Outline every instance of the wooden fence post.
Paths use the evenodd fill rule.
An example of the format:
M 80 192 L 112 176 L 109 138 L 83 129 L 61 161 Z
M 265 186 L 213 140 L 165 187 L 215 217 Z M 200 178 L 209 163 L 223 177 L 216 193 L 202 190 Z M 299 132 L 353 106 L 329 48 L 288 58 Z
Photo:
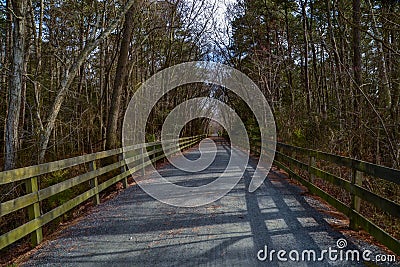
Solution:
M 41 216 L 40 211 L 40 206 L 39 202 L 35 202 L 35 203 L 27 207 L 28 215 L 30 221 L 38 218 Z M 34 178 L 27 179 L 25 183 L 27 193 L 31 193 L 38 192 L 38 182 L 37 177 L 32 177 Z M 37 245 L 42 241 L 43 237 L 42 231 L 42 227 L 40 227 L 33 232 L 32 231 L 31 238 L 31 242 L 33 246 Z
M 120 153 L 118 157 L 118 158 L 121 163 L 122 160 L 124 164 L 121 166 L 120 170 L 121 174 L 127 171 L 127 168 L 125 164 L 124 157 L 124 153 Z M 128 186 L 127 176 L 125 176 L 122 181 L 123 185 L 123 188 L 127 188 Z
M 145 149 L 147 148 L 143 147 L 142 147 L 140 151 L 142 152 L 140 152 L 141 154 L 141 162 L 142 166 L 141 171 L 141 175 L 144 176 L 145 174 L 145 168 L 144 163 L 145 163 L 144 159 Z
M 309 158 L 309 181 L 312 183 L 314 183 L 315 177 L 315 175 L 311 173 L 311 167 L 315 167 L 316 166 L 316 162 L 315 157 L 310 155 Z
M 350 208 L 354 211 L 360 212 L 361 202 L 361 201 L 360 197 L 356 196 L 355 194 L 351 193 L 351 199 Z M 352 169 L 351 183 L 354 185 L 362 185 L 362 172 Z M 359 227 L 356 222 L 353 215 L 350 216 L 350 221 L 349 226 L 351 229 L 358 230 Z
M 163 152 L 164 151 L 161 151 L 156 153 L 156 157 L 162 156 Z M 163 147 L 159 144 L 158 146 L 157 144 L 157 147 L 154 148 L 157 149 L 157 150 Z
M 156 153 L 152 153 L 152 155 L 150 155 L 149 159 L 151 160 L 155 158 L 156 155 L 154 154 Z M 155 151 L 155 145 L 152 145 L 151 147 L 151 151 L 149 152 L 153 152 L 154 149 Z
M 295 150 L 292 150 L 290 156 L 291 158 L 296 159 L 296 156 L 297 154 Z M 290 166 L 290 169 L 294 170 L 294 166 L 293 165 L 295 164 L 288 163 L 288 166 Z
M 284 153 L 284 149 L 282 147 L 278 146 L 278 152 L 281 154 L 286 155 Z M 284 162 L 283 158 L 281 158 L 281 162 L 283 163 Z M 279 170 L 284 170 L 282 168 L 278 167 Z M 290 174 L 288 172 L 288 178 L 290 178 Z
M 90 180 L 90 184 L 92 188 L 95 188 L 95 195 L 93 199 L 94 204 L 96 205 L 100 204 L 100 199 L 98 191 L 98 178 L 96 175 L 96 177 Z M 89 170 L 92 171 L 96 170 L 96 163 L 94 159 L 93 161 L 89 162 Z

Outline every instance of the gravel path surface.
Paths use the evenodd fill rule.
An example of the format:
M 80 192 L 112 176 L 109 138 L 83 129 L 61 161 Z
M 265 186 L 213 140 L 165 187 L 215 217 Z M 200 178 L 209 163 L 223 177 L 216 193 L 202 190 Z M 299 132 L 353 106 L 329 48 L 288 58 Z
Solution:
M 250 175 L 256 165 L 256 161 L 251 158 L 244 176 L 233 190 L 223 198 L 211 204 L 195 208 L 179 208 L 160 203 L 146 194 L 137 186 L 130 187 L 122 192 L 115 198 L 96 207 L 92 213 L 73 226 L 67 229 L 55 240 L 50 241 L 36 252 L 32 256 L 23 266 L 214 266 L 365 266 L 362 262 L 344 260 L 346 251 L 358 249 L 361 255 L 366 248 L 372 251 L 371 258 L 382 252 L 375 246 L 352 241 L 331 227 L 328 223 L 337 219 L 317 211 L 316 206 L 324 208 L 324 204 L 302 194 L 302 190 L 274 171 L 270 172 L 264 184 L 255 193 L 249 193 L 246 189 L 250 182 Z M 229 145 L 221 143 L 218 147 L 217 160 L 207 169 L 195 175 L 179 171 L 169 164 L 160 169 L 164 177 L 173 177 L 174 182 L 188 186 L 196 186 L 208 183 L 216 178 L 218 174 L 224 170 L 230 155 Z M 328 249 L 343 251 L 343 260 L 329 260 L 327 253 L 322 262 L 302 261 L 301 257 L 304 250 L 315 250 L 318 259 L 322 251 Z M 268 254 L 273 250 L 285 250 L 286 254 L 281 256 L 289 261 L 279 261 L 276 251 L 273 255 L 273 262 L 268 258 L 264 261 L 257 260 L 257 253 L 262 258 L 264 253 L 259 252 L 267 246 Z M 298 250 L 300 261 L 291 261 L 288 254 L 292 250 Z M 342 238 L 347 241 L 347 247 L 338 250 L 337 241 Z M 186 154 L 188 158 L 195 158 L 199 155 L 195 148 Z M 290 256 L 296 257 L 295 251 Z M 340 252 L 335 253 L 340 257 Z

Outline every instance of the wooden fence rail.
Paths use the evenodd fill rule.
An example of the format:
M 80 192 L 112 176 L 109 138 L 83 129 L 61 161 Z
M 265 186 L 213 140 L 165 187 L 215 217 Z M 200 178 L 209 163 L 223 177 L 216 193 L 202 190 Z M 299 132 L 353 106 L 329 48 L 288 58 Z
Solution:
M 25 182 L 26 194 L 14 199 L 0 203 L 0 217 L 27 207 L 29 221 L 14 229 L 0 236 L 0 249 L 5 247 L 30 234 L 34 246 L 42 241 L 42 227 L 46 224 L 84 202 L 92 198 L 95 204 L 100 203 L 99 193 L 121 180 L 126 187 L 127 183 L 127 177 L 134 172 L 142 170 L 147 166 L 158 160 L 175 153 L 179 150 L 189 147 L 200 141 L 205 136 L 201 135 L 179 139 L 179 147 L 169 145 L 165 151 L 161 146 L 161 142 L 155 142 L 136 145 L 124 149 L 120 148 L 38 165 L 4 172 L 0 172 L 0 186 L 18 181 Z M 350 218 L 350 227 L 355 228 L 361 227 L 394 252 L 400 256 L 400 241 L 389 234 L 365 217 L 360 214 L 360 200 L 367 201 L 381 210 L 397 218 L 400 218 L 400 205 L 395 202 L 368 190 L 361 186 L 362 174 L 380 178 L 392 183 L 400 184 L 400 170 L 385 167 L 362 161 L 327 153 L 280 143 L 278 144 L 274 163 L 308 188 L 311 193 L 319 196 Z M 90 182 L 90 189 L 71 199 L 59 206 L 44 214 L 40 213 L 40 202 L 48 198 L 84 182 Z M 85 163 L 89 165 L 89 171 L 56 184 L 43 188 L 38 188 L 38 178 L 43 175 Z M 314 184 L 314 177 L 318 177 L 349 192 L 352 198 L 351 204 L 347 205 Z M 352 169 L 352 177 L 349 181 L 320 169 L 316 167 L 316 161 L 321 160 Z M 118 162 L 97 168 L 96 161 L 112 156 L 118 156 Z M 98 177 L 102 175 L 117 169 L 121 170 L 119 174 L 99 184 Z M 308 160 L 301 161 L 295 158 L 294 154 L 305 156 Z M 150 160 L 144 161 L 143 153 L 148 150 L 147 155 L 152 156 Z M 300 169 L 307 172 L 309 178 L 304 178 L 299 172 Z M 125 165 L 135 163 L 133 167 L 128 169 Z
M 6 202 L 0 203 L 0 218 L 6 215 L 27 207 L 29 221 L 0 236 L 0 250 L 5 247 L 30 234 L 33 245 L 39 244 L 42 240 L 42 227 L 46 224 L 69 211 L 84 202 L 92 198 L 95 204 L 100 204 L 99 193 L 117 182 L 122 181 L 124 187 L 127 187 L 127 179 L 129 175 L 141 170 L 143 173 L 145 167 L 167 156 L 194 145 L 202 139 L 205 135 L 197 135 L 199 136 L 187 137 L 169 141 L 179 141 L 179 145 L 164 144 L 164 150 L 160 142 L 155 142 L 142 144 L 95 153 L 62 160 L 8 171 L 0 172 L 0 186 L 18 181 L 25 182 L 26 194 Z M 41 215 L 40 206 L 40 202 L 48 198 L 85 182 L 90 182 L 90 189 L 69 200 L 61 205 Z M 40 176 L 82 164 L 89 164 L 89 171 L 69 179 L 44 188 L 39 188 L 38 183 Z M 97 168 L 96 161 L 107 158 L 113 156 L 118 156 L 118 161 L 108 165 Z M 119 174 L 99 184 L 98 176 L 120 169 Z M 150 158 L 149 160 L 145 161 L 144 151 Z M 129 169 L 127 164 L 131 164 Z
M 368 190 L 362 186 L 362 175 L 364 174 L 380 178 L 391 183 L 400 184 L 400 170 L 389 168 L 359 160 L 314 150 L 294 146 L 282 143 L 277 143 L 277 150 L 275 156 L 274 164 L 288 173 L 291 177 L 296 179 L 306 187 L 312 193 L 319 196 L 344 214 L 350 218 L 350 227 L 354 229 L 362 228 L 398 255 L 400 255 L 400 241 L 386 232 L 360 213 L 360 200 L 368 202 L 393 217 L 400 218 L 400 204 L 393 201 Z M 347 205 L 314 184 L 316 176 L 349 192 L 351 197 L 351 204 Z M 351 169 L 352 175 L 350 181 L 344 179 L 316 167 L 316 161 L 321 160 Z M 303 161 L 296 159 L 295 156 L 303 156 Z M 307 177 L 300 174 L 300 170 L 307 173 Z M 256 142 L 254 147 L 260 147 L 260 142 Z

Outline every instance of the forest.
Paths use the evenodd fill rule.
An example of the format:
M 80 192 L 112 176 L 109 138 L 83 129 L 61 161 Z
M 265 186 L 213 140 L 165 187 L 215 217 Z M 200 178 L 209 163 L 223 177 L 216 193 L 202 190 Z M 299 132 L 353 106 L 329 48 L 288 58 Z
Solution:
M 2 166 L 5 170 L 118 146 L 121 119 L 129 99 L 141 83 L 158 71 L 182 62 L 198 60 L 213 60 L 235 67 L 246 74 L 260 87 L 273 110 L 278 126 L 278 137 L 285 142 L 329 151 L 395 167 L 399 167 L 400 153 L 399 130 L 400 68 L 399 63 L 400 29 L 399 1 L 353 1 L 352 5 L 347 1 L 262 1 L 214 2 L 204 0 L 182 1 L 69 1 L 23 0 L 19 1 L 2 1 L 1 24 L 1 119 L 4 123 L 1 129 Z M 172 107 L 165 102 L 154 115 L 151 132 L 155 134 L 163 113 Z M 172 98 L 181 99 L 188 98 L 187 92 L 177 90 Z M 216 96 L 228 102 L 236 100 L 221 96 L 230 93 L 222 92 Z
M 272 109 L 276 121 L 278 141 L 359 159 L 393 168 L 400 168 L 400 2 L 396 0 L 239 0 L 235 1 L 209 0 L 1 0 L 0 11 L 0 132 L 0 170 L 8 170 L 120 147 L 123 116 L 130 99 L 143 82 L 159 71 L 180 63 L 199 60 L 219 62 L 235 68 L 249 76 L 260 88 Z M 197 84 L 198 91 L 178 88 L 160 100 L 148 123 L 147 141 L 158 140 L 165 116 L 179 103 L 197 96 L 212 96 L 231 106 L 242 118 L 252 139 L 257 140 L 258 126 L 245 103 L 232 93 L 222 88 L 211 93 L 209 86 Z M 368 179 L 367 185 L 399 202 L 400 188 Z M 198 120 L 186 130 L 185 136 L 201 133 L 210 121 Z M 17 187 L 3 187 L 1 191 L 0 201 L 21 193 Z

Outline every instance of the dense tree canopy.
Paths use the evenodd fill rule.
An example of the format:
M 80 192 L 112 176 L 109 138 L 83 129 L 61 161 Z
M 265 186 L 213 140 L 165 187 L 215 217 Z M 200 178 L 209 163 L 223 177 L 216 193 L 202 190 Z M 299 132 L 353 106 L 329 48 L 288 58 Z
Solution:
M 36 0 L 12 1 L 2 1 L 1 32 L 1 80 L 2 107 L 0 116 L 4 122 L 11 110 L 17 111 L 14 106 L 19 107 L 19 114 L 9 119 L 1 133 L 6 142 L 1 141 L 7 169 L 82 153 L 88 153 L 104 149 L 106 137 L 114 140 L 109 143 L 109 148 L 119 145 L 121 121 L 125 107 L 131 96 L 142 82 L 157 71 L 181 62 L 202 59 L 207 52 L 208 46 L 206 37 L 213 25 L 211 15 L 214 7 L 205 1 L 144 1 L 140 0 L 120 1 L 70 1 Z M 16 65 L 13 56 L 17 56 L 23 63 L 19 72 L 21 80 L 16 86 L 11 68 Z M 19 20 L 26 26 L 21 35 L 14 33 Z M 18 17 L 18 4 L 23 5 L 24 12 Z M 22 49 L 18 55 L 11 51 L 12 47 Z M 14 135 L 6 134 L 7 129 L 15 129 Z M 23 40 L 24 44 L 17 46 L 16 38 Z M 12 98 L 16 92 L 21 95 L 13 101 Z M 12 105 L 18 98 L 21 104 Z M 121 100 L 120 105 L 114 105 L 117 99 Z M 185 97 L 177 93 L 174 97 Z
M 400 149 L 400 61 L 400 4 L 396 1 L 353 0 L 352 5 L 343 0 L 318 1 L 310 0 L 261 0 L 251 1 L 243 0 L 229 3 L 224 19 L 218 9 L 223 3 L 202 0 L 182 1 L 111 0 L 107 1 L 3 0 L 1 7 L 0 26 L 1 106 L 0 116 L 4 122 L 1 145 L 5 169 L 29 165 L 58 158 L 120 146 L 121 122 L 125 108 L 131 96 L 143 81 L 158 71 L 181 62 L 212 59 L 234 66 L 245 73 L 257 83 L 270 103 L 276 117 L 279 139 L 302 146 L 315 147 L 395 167 L 399 167 Z M 152 114 L 152 121 L 148 126 L 151 138 L 158 134 L 164 117 L 178 103 L 193 96 L 213 95 L 231 104 L 248 122 L 249 129 L 256 134 L 258 130 L 253 117 L 248 114 L 246 105 L 226 91 L 212 92 L 199 85 L 200 94 L 183 88 L 165 97 Z
M 283 140 L 309 147 L 317 147 L 358 157 L 398 167 L 400 152 L 399 134 L 400 118 L 399 96 L 400 92 L 399 64 L 400 54 L 399 1 L 361 1 L 357 12 L 357 4 L 339 0 L 329 1 L 292 0 L 280 1 L 268 0 L 266 1 L 240 1 L 231 7 L 232 34 L 230 63 L 250 76 L 261 88 L 274 110 L 279 130 L 278 136 Z

